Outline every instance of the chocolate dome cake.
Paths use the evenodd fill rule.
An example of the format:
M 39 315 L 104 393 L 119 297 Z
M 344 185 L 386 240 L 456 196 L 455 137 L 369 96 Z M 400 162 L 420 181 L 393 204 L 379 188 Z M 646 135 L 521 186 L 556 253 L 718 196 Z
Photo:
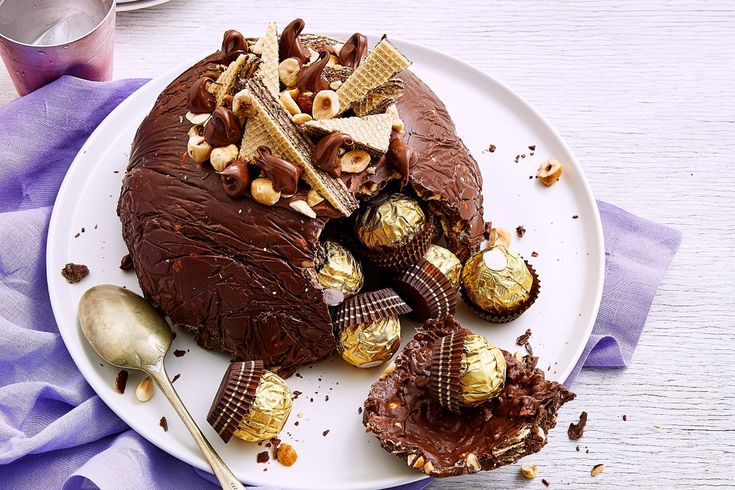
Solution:
M 335 350 L 334 322 L 330 309 L 348 295 L 320 283 L 320 264 L 327 235 L 363 259 L 364 267 L 371 267 L 371 258 L 355 235 L 356 218 L 369 206 L 382 206 L 386 196 L 399 192 L 417 202 L 426 227 L 399 242 L 386 242 L 371 252 L 387 261 L 376 265 L 387 270 L 409 257 L 420 259 L 428 246 L 441 240 L 462 262 L 477 251 L 483 238 L 482 179 L 478 166 L 458 136 L 443 102 L 408 67 L 411 63 L 385 37 L 369 50 L 366 37 L 356 33 L 345 42 L 325 36 L 301 34 L 304 21 L 296 20 L 279 34 L 273 22 L 262 37 L 249 39 L 234 31 L 226 32 L 221 48 L 184 72 L 163 91 L 135 135 L 118 205 L 125 240 L 144 294 L 167 314 L 172 323 L 192 333 L 200 346 L 229 353 L 240 360 L 263 360 L 266 367 L 288 377 L 300 366 L 326 357 Z

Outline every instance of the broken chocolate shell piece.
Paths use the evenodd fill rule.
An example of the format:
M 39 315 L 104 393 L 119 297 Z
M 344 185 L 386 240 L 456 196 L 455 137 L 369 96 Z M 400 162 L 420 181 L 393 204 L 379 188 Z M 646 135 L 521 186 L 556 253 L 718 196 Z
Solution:
M 547 434 L 556 424 L 556 415 L 561 405 L 573 399 L 574 395 L 559 383 L 545 380 L 543 371 L 526 368 L 509 353 L 503 352 L 507 367 L 505 387 L 495 397 L 477 407 L 464 409 L 460 415 L 447 410 L 434 400 L 430 393 L 430 384 L 433 349 L 440 339 L 454 333 L 470 335 L 470 331 L 461 327 L 455 318 L 450 316 L 442 320 L 428 322 L 418 329 L 415 336 L 395 359 L 395 369 L 374 384 L 364 405 L 363 422 L 367 430 L 378 438 L 382 447 L 415 469 L 436 477 L 457 476 L 511 464 L 528 455 L 539 451 L 547 443 Z

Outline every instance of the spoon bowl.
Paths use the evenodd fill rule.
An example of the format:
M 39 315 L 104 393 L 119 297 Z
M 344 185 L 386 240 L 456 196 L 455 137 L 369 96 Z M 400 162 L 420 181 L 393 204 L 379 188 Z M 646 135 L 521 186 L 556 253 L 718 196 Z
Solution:
M 126 289 L 112 285 L 97 285 L 84 292 L 79 304 L 79 320 L 83 333 L 96 353 L 103 359 L 109 363 L 122 368 L 141 369 L 152 367 L 160 363 L 170 347 L 173 337 L 170 327 L 157 310 L 144 298 Z

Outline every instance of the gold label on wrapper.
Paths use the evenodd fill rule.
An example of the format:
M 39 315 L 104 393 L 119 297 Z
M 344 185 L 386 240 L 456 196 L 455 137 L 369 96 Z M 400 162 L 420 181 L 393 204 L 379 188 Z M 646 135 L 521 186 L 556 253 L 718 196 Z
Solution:
M 356 225 L 356 232 L 359 239 L 366 247 L 373 249 L 380 247 L 396 247 L 405 243 L 422 231 L 426 223 L 426 217 L 421 207 L 416 200 L 401 193 L 397 193 L 390 196 L 384 201 L 377 205 L 366 208 L 358 218 Z
M 291 392 L 284 380 L 272 372 L 265 370 L 256 391 L 255 398 L 246 416 L 240 423 L 234 433 L 235 436 L 249 442 L 257 442 L 269 439 L 278 435 L 288 418 L 291 410 L 292 404 Z
M 459 286 L 461 279 L 462 265 L 459 259 L 450 251 L 445 248 L 435 245 L 431 245 L 429 249 L 426 253 L 423 258 L 439 269 L 447 278 L 449 280 L 453 287 L 457 288 Z
M 463 353 L 460 365 L 460 377 L 462 388 L 459 402 L 464 406 L 470 407 L 478 405 L 497 395 L 504 388 L 506 372 L 506 362 L 501 350 L 490 344 L 484 336 L 476 335 L 467 335 L 464 340 Z
M 462 280 L 466 293 L 476 306 L 490 312 L 501 313 L 521 305 L 529 299 L 533 281 L 533 277 L 523 259 L 516 253 L 509 250 L 503 245 L 496 245 L 472 256 L 465 265 L 462 272 Z
M 339 332 L 337 350 L 345 361 L 357 367 L 364 368 L 374 367 L 381 364 L 391 358 L 400 345 L 400 320 L 396 317 L 388 317 L 371 322 L 345 328 Z
M 350 251 L 341 245 L 332 241 L 325 241 L 323 245 L 324 249 L 324 261 L 320 266 L 317 274 L 318 280 L 324 289 L 335 289 L 343 293 L 346 298 L 357 293 L 362 287 L 364 283 L 364 278 L 362 268 L 360 264 Z

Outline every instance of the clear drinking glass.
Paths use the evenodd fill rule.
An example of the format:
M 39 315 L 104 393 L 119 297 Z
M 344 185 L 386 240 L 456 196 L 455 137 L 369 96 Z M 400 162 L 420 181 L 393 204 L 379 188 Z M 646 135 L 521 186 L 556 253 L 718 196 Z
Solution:
M 115 21 L 115 0 L 0 0 L 0 53 L 18 93 L 24 95 L 64 75 L 70 75 L 91 80 L 106 81 L 111 79 L 112 73 Z

